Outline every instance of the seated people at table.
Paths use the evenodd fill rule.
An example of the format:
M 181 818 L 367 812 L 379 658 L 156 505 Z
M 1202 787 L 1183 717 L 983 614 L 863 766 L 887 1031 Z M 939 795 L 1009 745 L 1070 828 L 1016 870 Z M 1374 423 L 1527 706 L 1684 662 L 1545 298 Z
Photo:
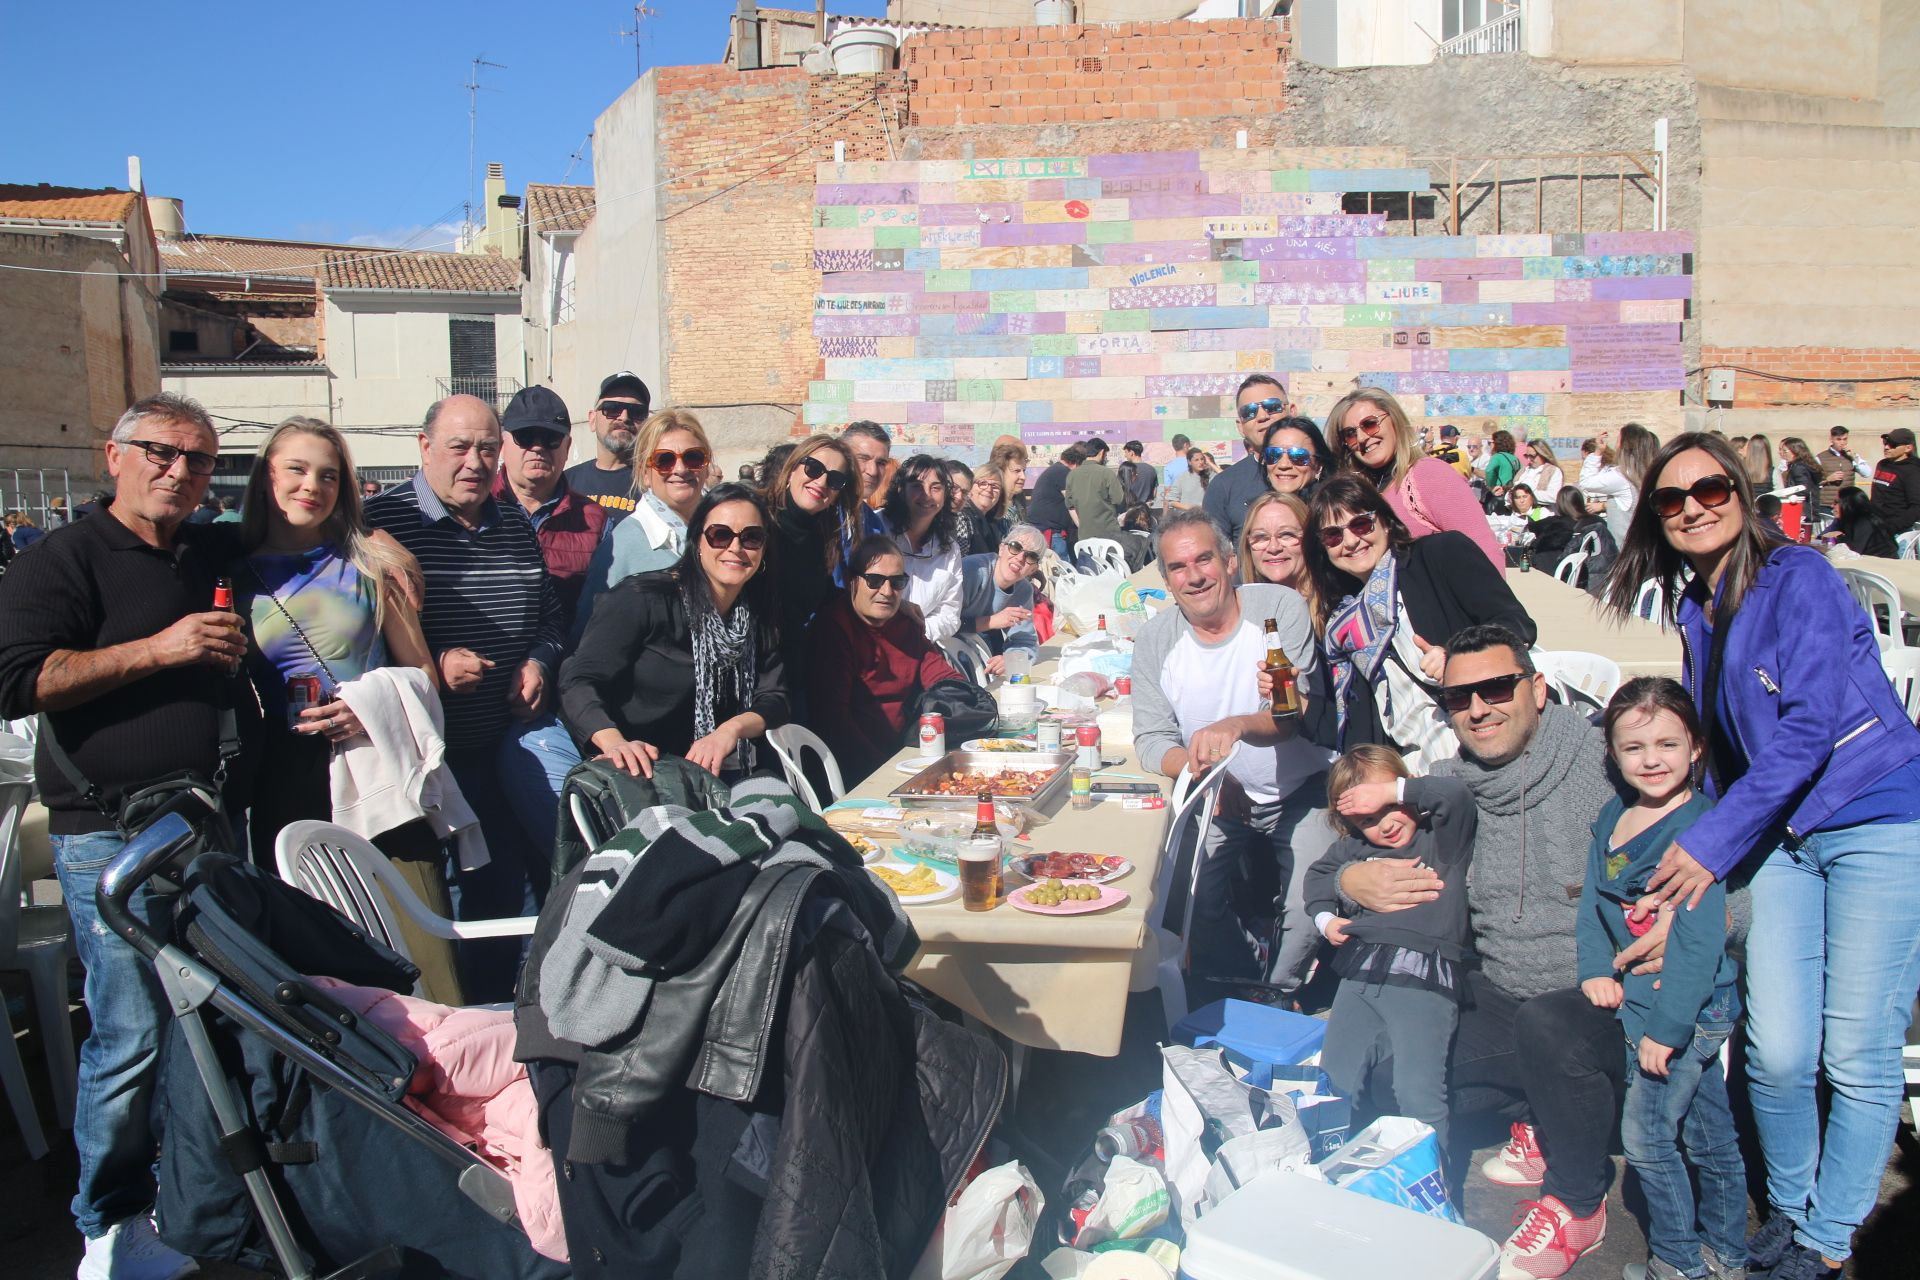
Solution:
M 1573 581 L 1598 598 L 1618 553 L 1618 547 L 1610 522 L 1602 512 L 1593 510 L 1593 504 L 1582 488 L 1568 486 L 1562 489 L 1557 511 L 1568 519 L 1570 525 L 1558 556 L 1550 556 L 1543 550 L 1537 533 L 1533 561 L 1536 566 L 1557 574 L 1558 564 L 1568 556 L 1584 553 L 1588 556 Z
M 963 558 L 967 555 L 975 554 L 974 546 L 977 536 L 973 526 L 974 509 L 970 499 L 974 476 L 974 471 L 960 460 L 948 458 L 942 463 L 946 471 L 948 503 L 954 517 L 954 537 Z
M 992 652 L 987 671 L 995 677 L 1005 673 L 1005 653 L 1022 650 L 1032 659 L 1039 645 L 1031 622 L 1035 591 L 1032 579 L 1040 564 L 1044 541 L 1037 527 L 1022 524 L 1010 529 L 995 553 L 967 556 L 962 563 L 961 634 L 979 634 Z
M 999 481 L 1000 501 L 987 511 L 990 517 L 1010 523 L 1024 519 L 1026 473 L 1030 460 L 1029 450 L 1016 436 L 1002 435 L 993 442 L 986 469 Z
M 1539 505 L 1533 489 L 1523 482 L 1516 482 L 1507 489 L 1508 514 L 1489 516 L 1489 521 L 1497 536 L 1510 552 L 1515 543 L 1532 534 L 1532 524 L 1546 517 L 1547 511 Z M 1510 553 L 1508 559 L 1510 564 L 1512 560 Z
M 1828 540 L 1842 542 L 1859 555 L 1887 558 L 1899 558 L 1897 543 L 1872 507 L 1871 501 L 1863 491 L 1851 484 L 1836 490 L 1834 524 L 1822 536 Z
M 1416 772 L 1430 772 L 1434 761 L 1454 754 L 1458 744 L 1435 709 L 1431 691 L 1445 663 L 1444 638 L 1475 624 L 1498 622 L 1533 642 L 1536 627 L 1505 581 L 1482 556 L 1468 554 L 1475 544 L 1463 534 L 1445 531 L 1413 539 L 1382 492 L 1362 477 L 1348 472 L 1321 483 L 1309 508 L 1313 532 L 1306 545 L 1308 564 L 1316 584 L 1320 613 L 1315 622 L 1326 661 L 1322 684 L 1308 710 L 1310 730 L 1317 741 L 1342 751 L 1367 742 L 1395 747 Z
M 1768 1218 L 1748 1256 L 1778 1277 L 1838 1276 L 1859 1225 L 1874 1203 L 1903 1102 L 1902 1041 L 1920 976 L 1920 876 L 1913 875 L 1920 820 L 1920 736 L 1886 677 L 1872 624 L 1825 557 L 1810 548 L 1778 544 L 1755 526 L 1750 484 L 1728 444 L 1711 434 L 1685 433 L 1662 445 L 1646 472 L 1644 492 L 1605 598 L 1615 615 L 1629 614 L 1642 581 L 1659 581 L 1685 642 L 1692 697 L 1706 731 L 1704 790 L 1716 803 L 1668 847 L 1640 905 L 1694 911 L 1717 880 L 1734 889 L 1750 880 L 1753 938 L 1746 954 L 1747 1066 L 1753 1114 L 1767 1173 Z
M 1203 835 L 1189 938 L 1193 977 L 1267 979 L 1259 960 L 1260 944 L 1272 942 L 1272 927 L 1300 924 L 1285 920 L 1284 894 L 1297 860 L 1312 864 L 1334 839 L 1325 817 L 1326 776 L 1333 754 L 1298 734 L 1298 717 L 1275 717 L 1258 684 L 1268 653 L 1267 620 L 1275 621 L 1278 640 L 1306 689 L 1319 663 L 1308 606 L 1293 589 L 1256 582 L 1235 588 L 1238 562 L 1223 524 L 1208 513 L 1184 509 L 1166 516 L 1158 535 L 1158 554 L 1174 604 L 1149 620 L 1136 636 L 1133 665 L 1134 741 L 1143 768 L 1172 778 L 1186 772 L 1200 778 L 1225 763 L 1227 780 L 1213 822 Z M 1277 918 L 1242 923 L 1234 909 L 1234 884 L 1244 864 L 1252 882 L 1270 886 Z M 1299 977 L 1274 973 L 1273 982 L 1295 986 Z
M 779 567 L 775 582 L 781 652 L 784 668 L 792 673 L 805 652 L 805 630 L 840 578 L 844 550 L 859 540 L 861 521 L 854 460 L 846 445 L 834 437 L 818 433 L 794 445 L 777 468 L 767 474 L 760 494 L 772 517 L 771 531 Z
M 1337 461 L 1375 485 L 1410 538 L 1418 539 L 1440 532 L 1460 532 L 1480 548 L 1497 573 L 1504 577 L 1504 557 L 1479 500 L 1460 473 L 1436 458 L 1422 456 L 1418 441 L 1402 407 L 1391 394 L 1378 388 L 1362 387 L 1337 402 L 1327 419 Z
M 969 536 L 964 555 L 992 554 L 997 550 L 1012 522 L 1009 517 L 1009 503 L 1004 481 L 1005 469 L 988 465 L 972 473 L 971 482 L 964 495 L 965 509 L 969 526 Z
M 630 516 L 617 523 L 590 560 L 572 632 L 576 638 L 584 632 L 600 593 L 632 575 L 668 569 L 679 560 L 686 541 L 686 521 L 700 500 L 713 451 L 700 421 L 685 409 L 665 409 L 651 416 L 641 429 L 632 457 L 639 498 Z
M 1534 494 L 1538 507 L 1551 508 L 1565 482 L 1565 476 L 1548 441 L 1544 438 L 1528 441 L 1521 446 L 1520 459 L 1522 465 L 1515 482 L 1526 484 Z
M 856 546 L 848 568 L 848 589 L 827 601 L 811 629 L 805 674 L 810 726 L 828 745 L 850 784 L 873 773 L 902 747 L 920 695 L 941 680 L 964 680 L 915 620 L 901 612 L 909 582 L 904 559 L 891 539 L 869 536 Z
M 882 514 L 895 541 L 902 551 L 910 578 L 907 601 L 919 611 L 928 638 L 936 643 L 957 635 L 960 629 L 961 549 L 955 530 L 955 517 L 948 502 L 947 473 L 943 463 L 932 455 L 916 454 L 900 465 L 891 480 Z
M 605 593 L 577 650 L 561 668 L 560 699 L 565 722 L 579 742 L 636 776 L 652 776 L 652 762 L 663 753 L 680 756 L 726 780 L 736 780 L 755 769 L 753 740 L 788 720 L 788 702 L 777 634 L 775 593 L 768 579 L 768 519 L 758 496 L 745 487 L 728 482 L 710 490 L 690 514 L 686 548 L 672 569 L 631 577 Z

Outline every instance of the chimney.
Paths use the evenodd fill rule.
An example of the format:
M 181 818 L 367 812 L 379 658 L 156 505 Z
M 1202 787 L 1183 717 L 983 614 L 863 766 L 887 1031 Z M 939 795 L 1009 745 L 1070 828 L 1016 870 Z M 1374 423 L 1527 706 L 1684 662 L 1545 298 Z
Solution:
M 144 188 L 141 161 L 138 156 L 129 156 L 127 160 L 128 174 L 128 190 L 136 192 L 143 192 Z
M 503 165 L 497 162 L 489 162 L 483 191 L 484 229 L 479 239 L 481 252 L 508 258 L 517 258 L 518 200 L 508 195 Z

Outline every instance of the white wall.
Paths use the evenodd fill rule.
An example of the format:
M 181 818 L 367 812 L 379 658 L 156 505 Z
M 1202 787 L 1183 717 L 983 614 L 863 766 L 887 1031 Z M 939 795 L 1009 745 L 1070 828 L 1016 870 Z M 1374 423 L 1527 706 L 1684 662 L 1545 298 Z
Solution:
M 496 375 L 526 380 L 525 342 L 518 294 L 473 297 L 331 291 L 326 295 L 327 362 L 333 374 L 334 423 L 343 427 L 417 425 L 440 392 L 438 380 L 450 376 L 449 321 L 453 316 L 495 316 Z
M 1292 11 L 1295 47 L 1303 59 L 1323 65 L 1340 67 L 1425 64 L 1431 60 L 1443 33 L 1441 0 L 1300 0 Z

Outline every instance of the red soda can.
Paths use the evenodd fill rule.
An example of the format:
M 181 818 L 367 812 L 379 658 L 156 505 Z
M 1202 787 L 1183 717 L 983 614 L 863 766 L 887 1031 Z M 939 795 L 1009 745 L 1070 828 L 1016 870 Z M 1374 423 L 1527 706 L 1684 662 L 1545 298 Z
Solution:
M 288 727 L 295 730 L 303 725 L 301 713 L 322 703 L 323 687 L 319 674 L 309 671 L 301 671 L 288 676 L 285 683 Z
M 921 716 L 919 721 L 918 732 L 919 743 L 922 757 L 943 756 L 946 752 L 944 717 L 936 713 L 929 713 Z
M 1131 676 L 1119 676 L 1114 679 L 1113 685 L 1115 693 L 1121 696 L 1130 696 L 1132 687 Z

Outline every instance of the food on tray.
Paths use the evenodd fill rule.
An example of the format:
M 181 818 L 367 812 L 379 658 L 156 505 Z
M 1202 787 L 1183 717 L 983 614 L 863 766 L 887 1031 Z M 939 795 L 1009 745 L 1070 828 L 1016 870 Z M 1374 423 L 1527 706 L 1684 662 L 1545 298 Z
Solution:
M 1033 770 L 1005 769 L 990 771 L 959 770 L 913 794 L 951 796 L 976 796 L 984 790 L 995 796 L 1027 796 L 1037 792 L 1057 773 L 1058 769 L 1041 769 Z
M 923 896 L 939 892 L 943 889 L 932 868 L 925 865 L 917 865 L 910 870 L 904 871 L 885 866 L 874 866 L 869 869 L 898 896 L 905 897 Z
M 1103 882 L 1125 874 L 1133 868 L 1127 859 L 1114 855 L 1102 855 L 1087 853 L 1050 852 L 1021 857 L 1016 864 L 1016 869 L 1031 880 L 1066 879 L 1079 879 Z
M 1058 906 L 1065 902 L 1078 901 L 1098 901 L 1102 895 L 1099 886 L 1083 882 L 1067 882 L 1057 878 L 1051 878 L 1028 888 L 1023 896 L 1028 903 L 1038 906 Z
M 974 740 L 965 744 L 965 749 L 985 752 L 1008 753 L 1030 753 L 1036 750 L 1035 743 L 1023 739 L 1002 737 Z

